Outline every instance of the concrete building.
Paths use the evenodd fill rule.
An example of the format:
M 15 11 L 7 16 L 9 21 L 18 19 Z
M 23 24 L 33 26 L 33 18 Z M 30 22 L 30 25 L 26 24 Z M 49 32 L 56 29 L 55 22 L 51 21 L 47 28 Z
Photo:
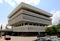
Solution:
M 14 9 L 11 13 L 10 15 L 9 13 L 8 20 L 8 25 L 13 26 L 12 30 L 13 28 L 13 32 L 17 32 L 24 33 L 22 32 L 26 33 L 30 33 L 28 34 L 32 33 L 43 32 L 45 32 L 45 26 L 51 25 L 51 20 L 53 20 L 49 17 L 53 16 L 51 14 L 47 12 L 42 10 L 35 7 L 22 2 L 21 4 Z

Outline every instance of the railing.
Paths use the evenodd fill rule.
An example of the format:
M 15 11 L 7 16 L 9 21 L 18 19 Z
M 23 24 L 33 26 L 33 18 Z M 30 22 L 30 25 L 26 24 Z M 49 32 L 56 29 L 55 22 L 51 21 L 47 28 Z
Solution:
M 13 27 L 13 31 L 20 32 L 41 32 L 45 31 L 45 27 L 41 26 L 35 26 L 29 25 L 25 25 L 23 26 Z

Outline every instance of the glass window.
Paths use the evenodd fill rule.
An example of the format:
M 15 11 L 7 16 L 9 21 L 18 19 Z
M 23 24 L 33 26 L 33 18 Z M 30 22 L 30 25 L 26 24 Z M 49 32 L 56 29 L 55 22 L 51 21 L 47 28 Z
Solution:
M 28 25 L 28 23 L 25 23 L 25 25 Z

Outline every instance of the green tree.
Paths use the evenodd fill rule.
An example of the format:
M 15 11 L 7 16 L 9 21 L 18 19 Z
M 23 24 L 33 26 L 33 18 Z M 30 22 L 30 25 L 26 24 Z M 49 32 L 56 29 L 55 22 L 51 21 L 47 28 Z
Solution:
M 56 25 L 54 25 L 46 27 L 45 32 L 48 32 L 49 35 L 56 35 L 57 33 L 57 29 Z
M 57 24 L 56 27 L 57 27 L 57 31 L 60 32 L 60 24 Z

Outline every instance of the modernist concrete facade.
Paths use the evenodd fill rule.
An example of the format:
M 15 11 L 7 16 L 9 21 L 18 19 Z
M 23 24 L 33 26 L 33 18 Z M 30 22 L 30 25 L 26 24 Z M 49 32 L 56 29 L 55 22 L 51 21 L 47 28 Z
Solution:
M 45 30 L 45 26 L 51 25 L 51 20 L 53 20 L 49 17 L 53 16 L 51 14 L 47 12 L 42 10 L 30 5 L 26 4 L 22 2 L 21 4 L 14 9 L 8 17 L 8 25 L 13 26 L 13 32 L 44 32 Z

